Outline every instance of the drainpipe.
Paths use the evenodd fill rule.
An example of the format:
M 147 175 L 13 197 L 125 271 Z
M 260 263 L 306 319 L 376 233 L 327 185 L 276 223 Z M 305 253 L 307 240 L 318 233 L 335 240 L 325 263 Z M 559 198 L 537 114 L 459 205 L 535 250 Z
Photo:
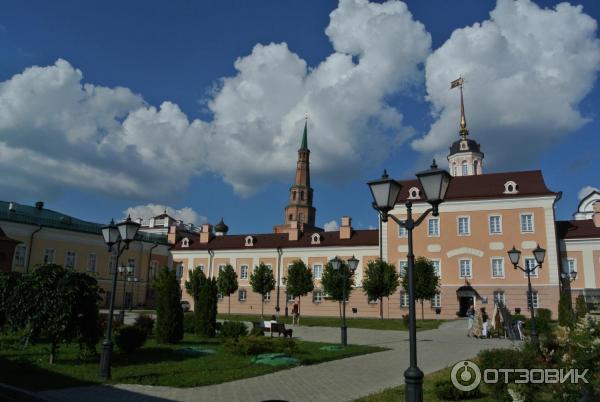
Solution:
M 147 305 L 148 300 L 149 296 L 150 286 L 150 274 L 151 264 L 152 258 L 151 260 L 153 248 L 154 249 L 159 245 L 156 241 L 153 246 L 150 248 L 149 253 L 148 260 L 147 273 L 146 290 L 146 294 L 144 302 L 144 305 Z
M 39 227 L 31 233 L 29 243 L 29 247 L 27 261 L 26 272 L 29 272 L 30 265 L 31 267 L 30 261 L 33 245 L 33 239 L 35 234 L 42 230 L 43 226 L 41 225 L 39 225 Z
M 208 273 L 209 273 L 208 277 L 211 278 L 212 278 L 213 264 L 214 255 L 214 251 L 210 249 L 209 248 L 208 252 L 210 256 L 209 261 L 209 269 Z
M 277 250 L 278 255 L 277 270 L 277 293 L 276 297 L 277 297 L 276 311 L 278 316 L 279 316 L 280 308 L 280 286 L 281 278 L 280 280 L 281 264 L 281 259 L 283 251 L 281 247 L 278 247 Z M 285 302 L 287 306 L 287 299 Z
M 565 280 L 561 277 L 564 267 L 563 267 L 561 251 L 561 244 L 560 240 L 558 236 L 558 232 L 556 224 L 556 211 L 555 206 L 557 202 L 561 200 L 563 193 L 559 190 L 553 203 L 553 220 L 555 237 L 557 257 L 558 272 L 559 288 L 559 298 L 562 291 L 567 291 L 571 294 L 571 288 L 569 280 Z M 566 252 L 566 246 L 565 249 Z

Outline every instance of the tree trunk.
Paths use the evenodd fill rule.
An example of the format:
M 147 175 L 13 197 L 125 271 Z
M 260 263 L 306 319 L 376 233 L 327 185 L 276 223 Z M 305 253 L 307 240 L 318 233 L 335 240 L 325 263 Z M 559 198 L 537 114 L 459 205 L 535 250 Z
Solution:
M 424 320 L 424 301 L 425 300 L 421 299 L 422 315 L 422 320 Z
M 383 297 L 381 297 L 380 300 L 380 318 L 382 321 L 384 317 L 383 316 Z
M 57 347 L 56 342 L 53 341 L 51 345 L 51 349 L 50 353 L 49 362 L 50 365 L 53 365 L 54 363 L 56 352 Z
M 342 318 L 342 306 L 341 308 L 342 302 L 340 301 L 338 301 L 339 311 L 339 315 L 341 321 Z
M 228 315 L 232 314 L 230 313 L 231 299 L 231 295 L 229 295 L 228 298 Z
M 300 326 L 300 322 L 301 304 L 301 298 L 302 297 L 298 296 L 298 314 L 297 325 Z
M 262 298 L 261 303 L 261 318 L 265 319 L 264 318 L 264 295 L 261 295 Z

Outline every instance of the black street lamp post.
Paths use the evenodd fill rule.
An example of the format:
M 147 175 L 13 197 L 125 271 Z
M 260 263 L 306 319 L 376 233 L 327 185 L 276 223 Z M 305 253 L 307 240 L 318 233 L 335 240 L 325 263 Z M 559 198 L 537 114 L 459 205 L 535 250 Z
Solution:
M 353 257 L 347 260 L 348 272 L 343 272 L 342 267 L 344 262 L 336 256 L 336 257 L 330 260 L 330 264 L 335 271 L 339 271 L 343 276 L 342 299 L 342 315 L 341 338 L 341 342 L 343 346 L 347 346 L 347 333 L 346 310 L 346 287 L 348 276 L 353 275 L 358 265 L 359 260 Z
M 531 274 L 537 269 L 542 267 L 542 264 L 545 258 L 545 254 L 546 250 L 537 245 L 536 249 L 533 250 L 534 257 L 537 263 L 537 265 L 533 267 L 523 267 L 518 265 L 521 253 L 522 252 L 514 247 L 507 252 L 510 260 L 513 265 L 515 270 L 518 268 L 527 275 L 528 285 L 528 297 L 527 297 L 529 309 L 530 309 L 532 326 L 531 333 L 531 339 L 534 344 L 538 344 L 538 336 L 535 319 L 535 315 L 533 301 L 533 292 L 531 282 Z
M 389 217 L 400 226 L 406 228 L 408 235 L 408 249 L 407 258 L 408 262 L 409 324 L 410 365 L 404 373 L 406 388 L 405 401 L 412 402 L 423 402 L 423 372 L 417 367 L 416 320 L 414 263 L 413 242 L 413 229 L 423 222 L 426 216 L 431 212 L 434 217 L 439 215 L 438 207 L 444 201 L 449 184 L 452 178 L 448 172 L 438 168 L 434 160 L 429 169 L 416 174 L 426 200 L 431 206 L 414 221 L 412 214 L 412 202 L 408 200 L 405 204 L 407 211 L 407 218 L 403 221 L 388 213 L 393 209 L 402 186 L 394 180 L 389 178 L 385 170 L 382 178 L 368 182 L 374 200 L 373 205 L 380 213 L 381 222 L 387 222 Z
M 140 225 L 132 220 L 129 216 L 126 220 L 116 225 L 112 219 L 110 224 L 102 228 L 102 233 L 105 243 L 107 244 L 109 253 L 112 253 L 112 247 L 116 245 L 118 252 L 114 264 L 114 269 L 108 321 L 107 326 L 106 337 L 102 345 L 100 365 L 100 378 L 104 380 L 111 378 L 111 362 L 113 346 L 112 337 L 112 325 L 113 321 L 115 296 L 117 284 L 118 268 L 118 262 L 120 257 L 124 250 L 128 249 L 130 243 L 135 237 Z M 123 247 L 120 246 L 123 242 Z

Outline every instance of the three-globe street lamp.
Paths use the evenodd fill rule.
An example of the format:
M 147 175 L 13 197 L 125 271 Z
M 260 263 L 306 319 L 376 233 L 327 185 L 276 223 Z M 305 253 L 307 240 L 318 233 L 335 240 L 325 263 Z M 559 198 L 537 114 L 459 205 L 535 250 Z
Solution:
M 538 245 L 533 251 L 534 257 L 537 263 L 537 265 L 533 267 L 528 266 L 524 267 L 518 265 L 521 254 L 521 251 L 515 248 L 514 244 L 512 249 L 507 252 L 510 260 L 513 265 L 515 270 L 518 268 L 527 275 L 528 283 L 528 304 L 531 314 L 532 329 L 531 330 L 531 339 L 534 344 L 538 344 L 538 336 L 536 327 L 535 316 L 533 301 L 533 294 L 531 282 L 531 274 L 539 268 L 541 269 L 545 256 L 546 250 L 542 248 Z
M 348 272 L 343 272 L 342 269 L 343 265 L 343 261 L 336 256 L 336 257 L 329 261 L 333 270 L 338 271 L 343 275 L 342 296 L 342 315 L 341 338 L 341 342 L 343 346 L 347 346 L 347 333 L 346 310 L 346 287 L 348 276 L 353 276 L 359 262 L 360 261 L 353 256 L 347 260 Z
M 560 275 L 563 280 L 564 280 L 568 279 L 570 283 L 571 282 L 575 281 L 577 277 L 577 271 L 572 271 L 568 272 L 562 272 Z
M 407 218 L 403 221 L 388 213 L 393 209 L 402 186 L 396 181 L 389 178 L 385 170 L 382 178 L 368 182 L 369 187 L 374 200 L 373 205 L 380 213 L 381 222 L 387 222 L 388 217 L 407 230 L 408 238 L 408 252 L 407 257 L 408 263 L 409 323 L 410 365 L 404 373 L 406 388 L 405 400 L 412 402 L 423 402 L 423 373 L 417 366 L 416 323 L 414 263 L 413 244 L 413 229 L 420 224 L 430 212 L 435 216 L 439 215 L 438 207 L 444 201 L 449 184 L 452 178 L 448 172 L 438 168 L 434 160 L 429 169 L 416 174 L 420 185 L 423 190 L 426 200 L 431 206 L 414 221 L 412 214 L 412 203 L 409 199 L 405 204 L 407 211 Z
M 112 219 L 109 225 L 101 228 L 104 240 L 108 247 L 109 254 L 112 252 L 112 248 L 116 245 L 118 252 L 114 264 L 112 287 L 110 301 L 109 314 L 105 339 L 102 345 L 100 365 L 100 378 L 105 380 L 111 378 L 111 362 L 113 346 L 112 337 L 112 328 L 114 309 L 114 305 L 117 282 L 118 270 L 117 268 L 119 259 L 124 250 L 129 248 L 130 242 L 134 240 L 140 226 L 141 225 L 131 220 L 130 215 L 126 220 L 121 222 L 116 225 Z M 120 246 L 123 242 L 123 247 Z

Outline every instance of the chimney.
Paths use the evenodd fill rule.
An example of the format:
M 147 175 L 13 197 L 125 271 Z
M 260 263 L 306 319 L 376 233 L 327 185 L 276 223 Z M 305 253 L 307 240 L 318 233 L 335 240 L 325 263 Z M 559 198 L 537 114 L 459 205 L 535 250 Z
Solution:
M 297 241 L 299 238 L 300 231 L 298 227 L 298 222 L 296 221 L 290 221 L 290 228 L 288 233 L 289 237 L 289 241 Z
M 595 227 L 600 227 L 600 201 L 596 201 L 593 206 L 593 211 L 594 211 L 592 219 Z
M 16 207 L 14 202 L 10 202 L 8 208 L 9 212 L 14 212 L 16 211 Z
M 177 241 L 177 229 L 175 225 L 171 226 L 170 225 L 168 233 L 167 240 L 169 244 L 175 244 Z
M 204 243 L 205 244 L 209 242 L 212 238 L 213 233 L 212 232 L 212 225 L 208 224 L 204 224 L 203 223 L 202 228 L 200 235 L 200 243 Z
M 351 218 L 348 216 L 343 216 L 342 219 L 339 233 L 340 235 L 340 239 L 349 239 L 352 237 L 352 233 Z
M 43 201 L 39 201 L 35 203 L 35 208 L 39 210 L 42 210 L 44 206 L 44 202 Z

